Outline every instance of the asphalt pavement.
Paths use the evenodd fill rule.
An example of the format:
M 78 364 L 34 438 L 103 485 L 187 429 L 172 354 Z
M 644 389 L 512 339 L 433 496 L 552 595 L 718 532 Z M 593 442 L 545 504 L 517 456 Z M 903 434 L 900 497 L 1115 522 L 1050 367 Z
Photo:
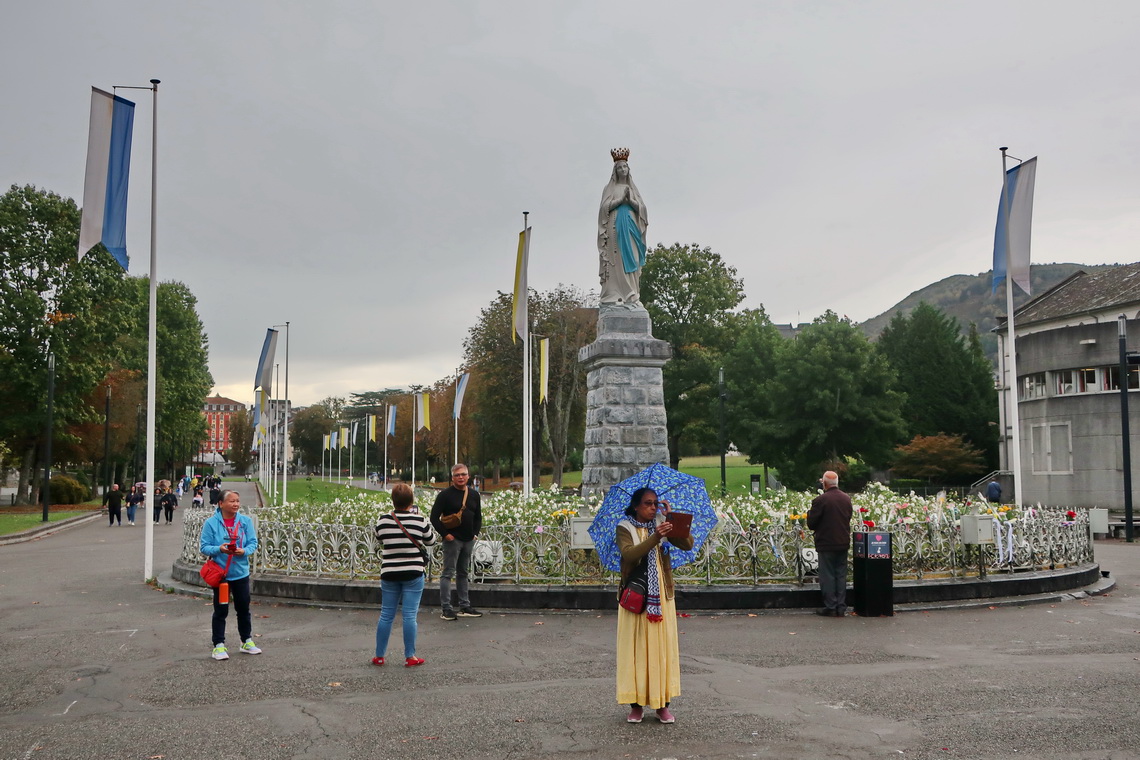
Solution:
M 0 654 L 0 760 L 143 758 L 582 758 L 941 758 L 1122 760 L 1140 757 L 1140 544 L 1097 542 L 1097 559 L 1117 583 L 1111 593 L 1048 604 L 902 612 L 891 618 L 824 618 L 800 612 L 693 613 L 680 619 L 683 694 L 673 702 L 677 723 L 628 725 L 614 698 L 614 613 L 488 612 L 483 618 L 443 622 L 434 609 L 421 609 L 418 652 L 428 663 L 404 669 L 397 623 L 384 668 L 370 665 L 377 612 L 254 604 L 254 632 L 263 655 L 237 654 L 222 663 L 210 659 L 210 603 L 165 592 L 143 583 L 143 526 L 112 528 L 99 520 L 23 543 L 0 547 L 0 628 L 5 646 Z M 167 570 L 179 550 L 181 527 L 155 525 L 155 567 Z

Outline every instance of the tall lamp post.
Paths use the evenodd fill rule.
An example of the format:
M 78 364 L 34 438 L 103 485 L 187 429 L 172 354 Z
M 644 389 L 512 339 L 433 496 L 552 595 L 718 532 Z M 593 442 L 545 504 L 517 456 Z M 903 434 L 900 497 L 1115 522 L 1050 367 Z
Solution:
M 104 493 L 110 492 L 111 479 L 109 459 L 109 419 L 112 389 L 109 383 L 106 388 L 105 406 L 104 455 Z
M 45 436 L 45 454 L 44 469 L 42 521 L 46 523 L 49 519 L 50 491 L 50 480 L 52 457 L 52 442 L 54 399 L 55 371 L 55 360 L 54 353 L 48 353 L 48 395 L 47 418 Z
M 1125 534 L 1127 542 L 1134 542 L 1132 483 L 1130 444 L 1128 389 L 1129 381 L 1129 359 L 1127 349 L 1127 315 L 1121 315 L 1118 320 L 1119 346 L 1119 382 L 1121 409 L 1121 428 L 1124 500 L 1125 512 Z
M 289 399 L 289 328 L 290 324 L 288 320 L 284 325 L 286 336 L 285 368 L 284 387 L 285 414 L 284 419 L 284 455 L 282 459 L 282 504 L 287 503 L 287 472 L 290 450 L 288 433 L 289 425 L 289 410 L 291 406 Z M 280 327 L 283 325 L 274 325 L 273 327 Z

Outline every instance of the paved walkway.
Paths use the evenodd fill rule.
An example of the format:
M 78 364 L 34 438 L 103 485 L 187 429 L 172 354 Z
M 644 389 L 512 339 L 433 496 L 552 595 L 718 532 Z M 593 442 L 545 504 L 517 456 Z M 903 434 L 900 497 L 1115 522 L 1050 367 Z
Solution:
M 1097 542 L 1097 558 L 1118 582 L 1112 594 L 1052 604 L 899 614 L 894 618 L 842 620 L 787 613 L 697 615 L 680 619 L 683 695 L 675 700 L 676 725 L 628 725 L 613 697 L 613 613 L 498 614 L 446 623 L 428 609 L 420 616 L 419 669 L 370 666 L 376 612 L 256 605 L 253 628 L 265 654 L 215 662 L 209 658 L 209 603 L 162 592 L 142 583 L 142 528 L 109 528 L 98 521 L 30 542 L 0 547 L 0 632 L 5 643 L 0 655 L 0 759 L 165 758 L 661 758 L 942 758 L 1123 760 L 1140 754 L 1140 544 Z M 155 525 L 155 565 L 167 568 L 179 549 L 180 528 Z M 388 654 L 400 661 L 398 625 Z

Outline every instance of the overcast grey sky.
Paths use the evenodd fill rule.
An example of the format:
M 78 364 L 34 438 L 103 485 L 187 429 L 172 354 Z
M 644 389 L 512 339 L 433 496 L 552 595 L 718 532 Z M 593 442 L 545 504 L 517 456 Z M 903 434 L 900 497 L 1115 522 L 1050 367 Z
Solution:
M 460 365 L 464 335 L 498 290 L 511 290 L 515 247 L 524 209 L 534 226 L 530 281 L 543 291 L 561 283 L 597 289 L 596 214 L 614 146 L 629 146 L 631 170 L 649 209 L 648 243 L 709 245 L 740 271 L 751 308 L 763 305 L 776 322 L 808 321 L 829 308 L 859 321 L 881 313 L 913 290 L 951 274 L 988 271 L 1001 174 L 999 146 L 1024 159 L 1039 154 L 1033 239 L 1034 262 L 1135 262 L 1140 234 L 1140 86 L 1140 4 L 1133 2 L 573 2 L 64 2 L 7 2 L 0 14 L 0 183 L 31 184 L 81 200 L 91 86 L 140 85 L 159 78 L 158 277 L 191 285 L 210 339 L 210 365 L 220 393 L 248 403 L 265 327 L 291 321 L 290 390 L 297 405 L 351 392 L 437 381 Z M 132 274 L 148 273 L 151 97 L 147 92 L 121 92 L 137 102 L 128 238 Z

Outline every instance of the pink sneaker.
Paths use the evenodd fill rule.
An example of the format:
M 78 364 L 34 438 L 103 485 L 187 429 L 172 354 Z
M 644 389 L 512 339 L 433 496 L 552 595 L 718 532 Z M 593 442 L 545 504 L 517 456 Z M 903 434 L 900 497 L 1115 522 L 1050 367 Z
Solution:
M 643 707 L 632 708 L 627 718 L 627 723 L 641 723 L 643 719 Z
M 665 724 L 670 724 L 675 723 L 675 718 L 668 708 L 664 708 L 656 709 L 656 716 L 660 723 Z

